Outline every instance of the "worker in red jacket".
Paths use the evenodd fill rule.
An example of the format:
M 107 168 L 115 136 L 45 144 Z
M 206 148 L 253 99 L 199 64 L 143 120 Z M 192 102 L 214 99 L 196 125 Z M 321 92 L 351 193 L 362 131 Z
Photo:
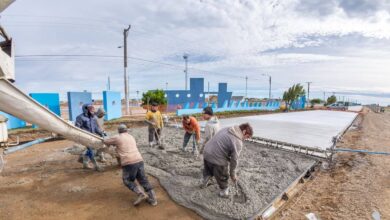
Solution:
M 199 154 L 198 147 L 200 143 L 200 127 L 196 118 L 188 115 L 184 115 L 182 118 L 182 124 L 185 131 L 183 144 L 182 149 L 183 153 L 184 152 L 186 151 L 186 147 L 192 136 L 193 142 L 193 148 L 192 152 L 196 157 Z

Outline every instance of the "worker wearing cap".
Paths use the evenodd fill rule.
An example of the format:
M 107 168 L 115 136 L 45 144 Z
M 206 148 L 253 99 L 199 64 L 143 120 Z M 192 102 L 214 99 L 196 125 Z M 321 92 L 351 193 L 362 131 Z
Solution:
M 154 139 L 156 142 L 160 149 L 164 149 L 163 144 L 162 146 L 161 140 L 162 128 L 164 127 L 163 118 L 160 111 L 158 109 L 158 105 L 156 102 L 152 102 L 151 106 L 151 110 L 147 112 L 145 117 L 145 121 L 148 125 L 148 130 L 149 136 L 148 138 L 150 147 L 153 147 L 154 143 Z
M 206 143 L 219 131 L 220 127 L 220 123 L 217 117 L 218 116 L 214 116 L 213 109 L 210 107 L 205 107 L 203 110 L 203 119 L 207 121 L 204 130 L 204 134 L 202 143 L 200 149 L 199 148 L 201 155 L 203 152 L 203 150 Z
M 182 118 L 182 124 L 185 131 L 182 149 L 183 153 L 184 151 L 185 153 L 186 147 L 191 138 L 193 138 L 193 150 L 192 152 L 196 157 L 199 153 L 198 149 L 198 145 L 200 144 L 200 127 L 196 118 L 192 116 L 184 115 Z
M 127 126 L 124 124 L 120 124 L 118 127 L 118 135 L 113 136 L 109 138 L 104 139 L 104 143 L 107 145 L 114 145 L 118 154 L 120 158 L 122 169 L 122 179 L 124 184 L 132 191 L 138 195 L 137 199 L 132 203 L 136 206 L 145 200 L 151 205 L 156 206 L 157 202 L 155 193 L 145 174 L 143 158 L 138 149 L 134 137 L 127 132 Z M 146 195 L 135 182 L 136 179 L 146 193 Z
M 75 126 L 80 128 L 84 130 L 102 137 L 103 133 L 100 129 L 97 122 L 95 114 L 95 109 L 93 105 L 91 104 L 83 104 L 82 109 L 83 113 L 79 115 L 76 119 Z M 83 153 L 82 157 L 83 167 L 84 169 L 89 168 L 88 164 L 90 160 L 91 160 L 95 167 L 95 170 L 100 171 L 101 171 L 101 169 L 97 162 L 95 158 L 95 154 L 94 150 L 90 147 L 87 146 L 87 150 Z
M 96 112 L 96 118 L 97 124 L 103 135 L 103 136 L 107 136 L 105 131 L 104 128 L 104 117 L 106 114 L 106 113 L 104 109 L 100 107 Z M 105 155 L 104 155 L 108 149 L 106 148 L 102 148 L 97 150 L 97 154 L 100 158 L 101 162 L 106 162 Z

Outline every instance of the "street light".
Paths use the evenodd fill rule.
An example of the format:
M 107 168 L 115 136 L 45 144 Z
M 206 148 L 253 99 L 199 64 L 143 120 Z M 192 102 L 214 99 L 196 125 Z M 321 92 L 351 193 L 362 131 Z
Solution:
M 266 74 L 262 74 L 260 75 L 269 77 L 269 101 L 271 98 L 271 85 L 272 79 L 271 75 Z
M 188 76 L 188 56 L 189 55 L 185 54 L 184 53 L 183 58 L 185 61 L 185 71 L 184 69 L 185 75 L 185 90 L 187 90 Z

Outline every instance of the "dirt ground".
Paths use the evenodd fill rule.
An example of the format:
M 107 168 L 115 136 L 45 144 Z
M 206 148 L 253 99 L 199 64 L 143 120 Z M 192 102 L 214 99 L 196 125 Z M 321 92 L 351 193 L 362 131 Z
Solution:
M 174 203 L 160 186 L 155 178 L 151 178 L 152 184 L 156 187 L 159 203 L 158 207 L 151 207 L 146 203 L 137 208 L 132 207 L 131 203 L 135 197 L 128 189 L 123 186 L 121 179 L 121 170 L 113 166 L 102 173 L 82 169 L 80 164 L 76 162 L 76 156 L 63 152 L 65 148 L 72 147 L 73 143 L 69 141 L 57 141 L 38 145 L 23 151 L 6 156 L 6 167 L 0 175 L 0 219 L 147 219 L 201 219 L 195 213 Z M 344 153 L 339 153 L 333 168 L 327 171 L 320 171 L 314 174 L 313 180 L 308 182 L 302 191 L 288 202 L 284 209 L 274 219 L 306 219 L 305 214 L 312 212 L 321 219 L 371 219 L 372 211 L 377 210 L 381 215 L 382 219 L 390 219 L 390 156 Z M 340 147 L 378 151 L 390 151 L 390 113 L 381 114 L 366 113 L 360 126 L 346 133 Z
M 78 157 L 62 151 L 66 148 L 74 146 L 72 141 L 55 141 L 41 144 L 28 149 L 5 157 L 6 164 L 0 178 L 0 219 L 87 219 L 201 219 L 195 213 L 174 203 L 160 186 L 156 179 L 149 177 L 156 190 L 159 202 L 158 207 L 152 207 L 145 203 L 136 208 L 131 205 L 135 197 L 123 184 L 121 180 L 121 170 L 115 166 L 101 173 L 90 170 L 83 170 L 81 164 L 76 162 Z
M 304 215 L 311 212 L 321 219 L 372 219 L 371 215 L 376 209 L 380 214 L 382 219 L 390 219 L 390 156 L 361 154 L 353 153 L 339 153 L 336 158 L 336 162 L 330 171 L 321 171 L 315 174 L 315 178 L 304 187 L 306 188 L 290 201 L 284 209 L 275 219 L 306 219 Z M 365 149 L 373 151 L 381 151 L 390 152 L 390 113 L 379 114 L 370 112 L 364 114 L 362 122 L 358 128 L 348 131 L 341 142 L 338 147 L 342 148 Z

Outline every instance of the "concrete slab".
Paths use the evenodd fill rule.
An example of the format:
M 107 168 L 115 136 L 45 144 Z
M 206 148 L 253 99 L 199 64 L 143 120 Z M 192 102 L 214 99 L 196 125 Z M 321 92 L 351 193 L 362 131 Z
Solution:
M 336 111 L 317 110 L 315 111 L 307 111 L 264 115 L 241 117 L 225 119 L 220 120 L 222 127 L 225 127 L 248 122 L 253 126 L 255 137 L 265 138 L 315 148 L 325 150 L 332 146 L 332 138 L 345 130 L 350 125 L 357 115 L 357 113 Z M 203 126 L 204 122 L 200 125 Z

